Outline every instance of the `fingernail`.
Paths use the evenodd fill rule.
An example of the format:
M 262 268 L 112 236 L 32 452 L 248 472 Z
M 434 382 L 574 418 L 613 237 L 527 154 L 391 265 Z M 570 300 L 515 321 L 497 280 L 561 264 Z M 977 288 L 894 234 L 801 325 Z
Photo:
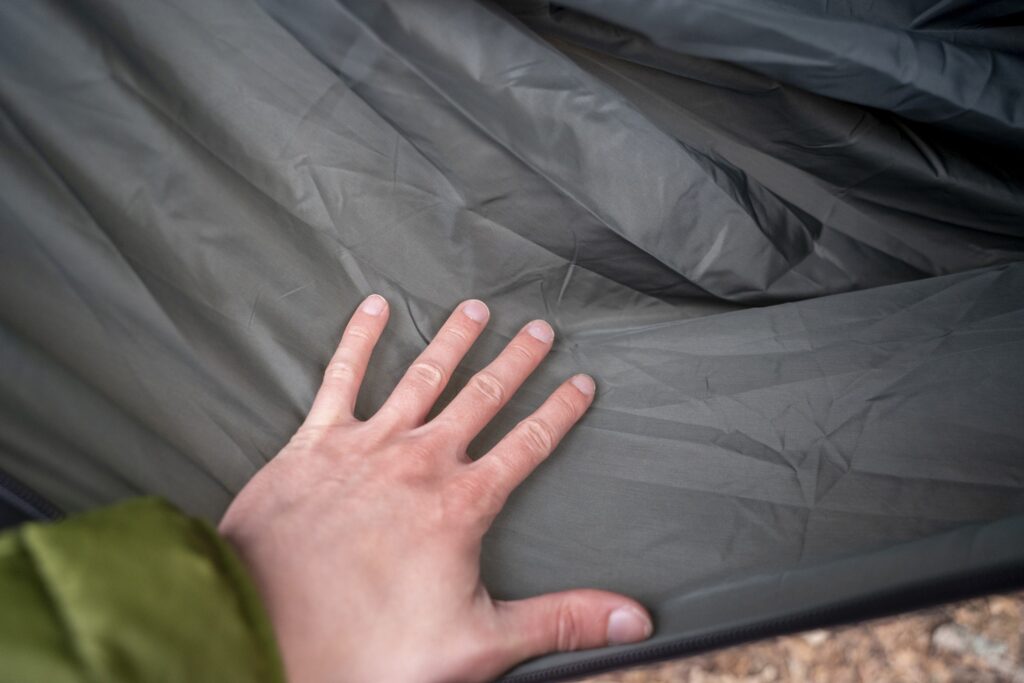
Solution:
M 593 379 L 586 375 L 575 375 L 570 381 L 581 393 L 587 396 L 593 395 L 595 391 L 595 384 Z
M 527 326 L 527 331 L 531 336 L 540 341 L 546 343 L 552 341 L 554 334 L 553 329 L 545 321 L 534 321 Z
M 632 606 L 624 606 L 614 610 L 608 618 L 607 633 L 609 645 L 623 644 L 637 642 L 648 638 L 653 631 L 653 627 L 648 617 Z
M 361 307 L 361 310 L 368 315 L 375 316 L 380 315 L 384 310 L 387 304 L 386 300 L 378 294 L 372 294 L 364 301 Z
M 472 320 L 476 322 L 483 322 L 488 318 L 489 312 L 487 306 L 482 302 L 478 300 L 469 300 L 463 307 L 463 313 Z

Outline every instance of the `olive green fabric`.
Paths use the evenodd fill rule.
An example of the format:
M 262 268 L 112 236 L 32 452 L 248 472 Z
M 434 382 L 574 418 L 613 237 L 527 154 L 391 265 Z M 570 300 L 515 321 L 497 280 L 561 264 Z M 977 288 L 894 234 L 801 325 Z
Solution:
M 186 517 L 160 499 L 141 498 L 50 524 L 25 524 L 0 536 L 0 682 L 25 682 L 250 681 L 284 681 L 274 637 L 260 600 L 237 558 L 208 523 Z

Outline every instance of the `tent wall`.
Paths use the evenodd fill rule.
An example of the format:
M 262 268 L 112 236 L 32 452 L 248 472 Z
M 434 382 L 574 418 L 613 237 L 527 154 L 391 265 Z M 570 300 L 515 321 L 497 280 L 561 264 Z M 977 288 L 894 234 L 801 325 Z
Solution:
M 600 14 L 631 29 L 533 4 L 503 7 L 465 2 L 98 1 L 0 4 L 0 293 L 0 466 L 69 512 L 144 492 L 165 496 L 190 512 L 216 519 L 236 491 L 283 445 L 304 415 L 342 327 L 357 303 L 372 290 L 387 296 L 394 309 L 357 410 L 370 415 L 457 301 L 474 295 L 490 303 L 493 321 L 446 394 L 448 398 L 530 318 L 547 317 L 559 335 L 553 353 L 473 447 L 478 456 L 569 374 L 588 371 L 599 383 L 595 406 L 548 462 L 515 493 L 484 543 L 484 579 L 501 598 L 588 585 L 633 593 L 654 611 L 662 655 L 742 626 L 978 576 L 1003 575 L 1024 566 L 1024 284 L 1021 169 L 1011 163 L 1019 122 L 1014 106 L 977 109 L 1007 117 L 980 132 L 974 114 L 942 126 L 881 101 L 836 101 L 833 86 L 814 88 L 788 71 L 710 61 L 732 53 L 692 47 L 679 26 L 643 38 L 652 23 L 627 22 L 602 2 Z M 542 677 L 620 662 L 599 651 L 540 659 L 519 672 Z M 973 35 L 970 50 L 1014 69 L 996 34 L 993 46 Z M 1021 81 L 992 77 L 993 97 L 1010 96 Z

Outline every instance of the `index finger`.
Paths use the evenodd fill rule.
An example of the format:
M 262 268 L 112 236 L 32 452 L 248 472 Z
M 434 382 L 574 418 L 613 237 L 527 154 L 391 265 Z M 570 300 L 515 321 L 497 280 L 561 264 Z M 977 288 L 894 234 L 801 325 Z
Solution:
M 364 300 L 347 324 L 339 344 L 324 373 L 324 378 L 305 422 L 306 426 L 334 424 L 352 418 L 356 399 L 372 352 L 386 324 L 389 314 L 388 302 L 379 295 L 373 294 Z

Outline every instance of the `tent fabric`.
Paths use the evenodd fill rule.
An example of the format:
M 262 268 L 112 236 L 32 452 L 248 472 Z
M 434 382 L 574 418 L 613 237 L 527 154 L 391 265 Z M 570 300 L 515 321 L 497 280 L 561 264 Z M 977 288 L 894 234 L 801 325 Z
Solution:
M 1021 13 L 1015 3 L 740 1 L 517 2 L 302 0 L 99 0 L 0 4 L 0 363 L 0 467 L 69 513 L 144 492 L 162 495 L 187 511 L 214 521 L 251 475 L 283 445 L 302 419 L 348 315 L 371 290 L 389 298 L 393 314 L 367 376 L 357 412 L 369 416 L 460 299 L 479 296 L 492 307 L 491 323 L 443 399 L 448 398 L 531 318 L 546 317 L 558 334 L 553 353 L 472 448 L 477 456 L 573 372 L 590 372 L 599 384 L 594 407 L 549 460 L 517 491 L 485 540 L 482 571 L 494 594 L 509 599 L 580 585 L 634 594 L 654 611 L 657 648 L 783 617 L 1024 563 L 1024 173 L 1021 169 Z M 540 658 L 511 674 L 530 681 L 622 662 L 648 645 Z
M 968 0 L 895 2 L 795 0 L 655 0 L 643 4 L 618 0 L 568 0 L 559 3 L 642 33 L 657 44 L 698 57 L 727 61 L 814 93 L 891 112 L 911 120 L 994 139 L 1021 149 L 1024 130 L 1024 87 L 1019 78 L 1024 68 L 1024 32 L 1019 1 L 979 3 Z

